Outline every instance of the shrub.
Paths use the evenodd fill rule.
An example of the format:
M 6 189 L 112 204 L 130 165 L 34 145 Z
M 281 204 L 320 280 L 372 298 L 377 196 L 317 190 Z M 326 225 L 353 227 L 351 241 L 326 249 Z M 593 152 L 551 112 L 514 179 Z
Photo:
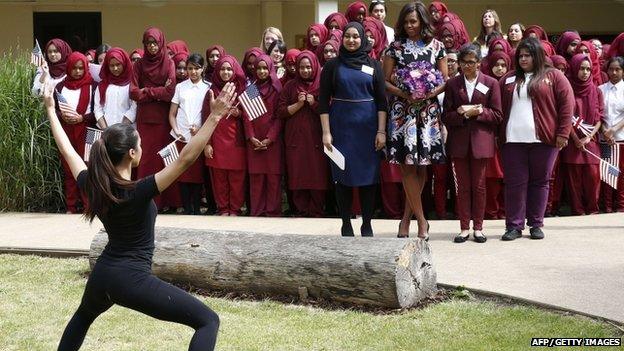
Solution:
M 59 158 L 59 154 L 51 134 L 42 103 L 39 98 L 32 96 L 30 92 L 35 69 L 29 62 L 30 53 L 18 49 L 8 50 L 0 60 L 0 211 L 38 211 L 57 212 L 64 208 L 62 174 Z

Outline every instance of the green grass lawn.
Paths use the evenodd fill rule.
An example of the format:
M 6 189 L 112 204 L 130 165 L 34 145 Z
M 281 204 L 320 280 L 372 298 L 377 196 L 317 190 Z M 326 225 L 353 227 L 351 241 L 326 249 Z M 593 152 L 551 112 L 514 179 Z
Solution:
M 580 317 L 565 316 L 527 307 L 507 307 L 485 302 L 453 300 L 430 305 L 423 309 L 387 314 L 372 314 L 363 312 L 328 310 L 298 305 L 291 305 L 268 301 L 247 301 L 199 297 L 221 316 L 221 324 L 217 349 L 226 350 L 529 350 L 531 337 L 622 337 L 622 333 L 609 325 Z M 67 322 L 78 305 L 85 285 L 88 263 L 87 259 L 56 259 L 28 256 L 0 255 L 0 349 L 4 351 L 19 350 L 54 350 Z M 83 350 L 185 350 L 193 332 L 190 328 L 156 320 L 116 305 L 94 322 L 86 338 Z

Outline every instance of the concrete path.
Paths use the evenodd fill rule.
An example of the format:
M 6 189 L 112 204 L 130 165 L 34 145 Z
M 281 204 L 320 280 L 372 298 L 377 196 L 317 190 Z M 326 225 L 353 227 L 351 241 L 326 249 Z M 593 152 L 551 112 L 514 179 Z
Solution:
M 504 221 L 485 221 L 485 232 L 489 239 L 484 245 L 471 241 L 461 244 L 452 244 L 452 239 L 458 231 L 459 221 L 431 221 L 431 242 L 439 283 L 466 287 L 506 295 L 572 310 L 613 320 L 624 325 L 624 213 L 576 217 L 547 218 L 545 229 L 546 239 L 539 241 L 528 240 L 528 229 L 524 237 L 512 242 L 499 241 L 504 229 Z M 0 247 L 46 249 L 88 250 L 93 236 L 102 226 L 96 220 L 91 226 L 76 215 L 0 213 Z M 335 235 L 339 229 L 339 219 L 268 218 L 158 215 L 156 226 L 183 227 L 205 229 L 240 230 L 268 233 Z M 373 220 L 373 227 L 377 236 L 395 237 L 398 225 L 398 220 Z M 359 228 L 359 220 L 354 220 L 354 228 Z M 356 240 L 375 240 L 371 239 L 356 238 Z M 417 228 L 413 222 L 413 232 Z

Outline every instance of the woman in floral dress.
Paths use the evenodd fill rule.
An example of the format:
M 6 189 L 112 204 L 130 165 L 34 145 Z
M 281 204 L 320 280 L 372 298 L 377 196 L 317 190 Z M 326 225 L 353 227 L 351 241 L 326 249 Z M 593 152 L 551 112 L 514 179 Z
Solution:
M 413 212 L 418 222 L 418 237 L 428 239 L 429 225 L 424 215 L 421 199 L 421 195 L 427 178 L 426 165 L 444 163 L 446 160 L 440 122 L 441 110 L 436 96 L 444 90 L 444 84 L 434 90 L 423 99 L 417 100 L 411 97 L 409 92 L 404 90 L 402 82 L 398 81 L 395 71 L 417 61 L 427 61 L 440 71 L 446 81 L 448 75 L 444 46 L 441 42 L 433 38 L 433 31 L 426 7 L 421 2 L 407 3 L 400 12 L 395 31 L 395 40 L 386 51 L 384 62 L 384 71 L 386 78 L 386 87 L 390 97 L 387 150 L 390 163 L 400 163 L 407 202 L 405 214 L 400 224 L 399 232 L 408 233 L 410 219 Z

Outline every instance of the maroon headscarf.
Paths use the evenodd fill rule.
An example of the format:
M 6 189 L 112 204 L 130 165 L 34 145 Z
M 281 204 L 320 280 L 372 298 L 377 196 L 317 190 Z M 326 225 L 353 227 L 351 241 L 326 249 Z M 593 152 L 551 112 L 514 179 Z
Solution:
M 139 55 L 141 59 L 142 58 L 144 57 L 144 50 L 139 48 L 137 48 L 131 52 L 130 57 L 134 55 L 135 53 Z
M 507 68 L 507 72 L 512 71 L 512 61 L 510 56 L 506 52 L 502 51 L 495 51 L 497 52 L 492 52 L 488 54 L 487 58 L 487 62 L 488 70 L 486 74 L 496 79 L 501 78 L 495 76 L 492 69 L 496 65 L 497 61 L 501 59 L 505 61 Z
M 316 47 L 311 44 L 309 39 L 310 35 L 311 30 L 312 31 L 316 32 L 319 37 L 320 44 L 324 42 L 328 39 L 329 33 L 328 29 L 322 24 L 313 24 L 308 27 L 306 38 L 306 49 L 312 51 L 316 50 Z
M 336 55 L 338 55 L 340 47 L 340 43 L 339 42 L 332 39 L 331 39 L 318 46 L 316 52 L 317 58 L 321 66 L 322 66 L 327 62 L 324 58 L 324 50 L 327 45 L 331 45 L 334 49 L 336 51 Z
M 556 53 L 561 56 L 568 60 L 575 54 L 571 54 L 567 53 L 567 49 L 571 43 L 576 40 L 581 41 L 581 38 L 578 33 L 571 31 L 566 31 L 561 35 L 556 43 Z
M 367 11 L 367 7 L 363 2 L 357 1 L 348 5 L 347 9 L 345 13 L 345 17 L 347 18 L 348 22 L 359 22 L 357 18 L 361 11 L 359 10 L 363 9 L 364 11 L 364 18 L 366 15 Z
M 347 18 L 342 13 L 336 12 L 335 12 L 326 17 L 324 24 L 327 29 L 330 30 L 330 25 L 332 21 L 335 21 L 338 25 L 338 26 L 341 31 L 348 22 Z
M 544 40 L 540 40 L 540 42 L 544 50 L 546 57 L 549 57 L 556 54 L 556 51 L 554 46 L 548 41 Z
M 585 115 L 579 116 L 587 122 L 593 124 L 598 123 L 599 117 L 596 108 L 599 98 L 597 88 L 593 81 L 593 72 L 591 73 L 590 78 L 586 81 L 581 81 L 578 77 L 582 62 L 586 61 L 592 64 L 590 58 L 584 54 L 575 54 L 570 61 L 570 83 L 573 89 L 577 106 L 581 108 L 581 112 Z
M 304 50 L 297 56 L 296 61 L 297 72 L 295 79 L 298 92 L 306 92 L 317 97 L 318 97 L 320 89 L 320 65 L 316 55 L 310 51 Z M 300 76 L 299 71 L 299 67 L 302 59 L 307 58 L 310 62 L 312 69 L 312 73 L 310 79 L 304 79 Z
M 611 42 L 608 52 L 608 58 L 614 57 L 617 56 L 624 56 L 624 32 L 620 34 Z M 604 44 L 603 46 L 603 51 L 604 49 Z
M 185 52 L 177 52 L 172 58 L 177 71 L 177 68 L 180 62 L 184 61 L 185 62 L 188 60 L 189 54 Z M 178 78 L 176 72 L 176 83 L 179 83 L 185 80 L 186 80 L 186 78 L 182 79 Z
M 96 56 L 96 50 L 90 49 L 91 50 L 87 50 L 87 53 L 86 51 L 85 56 L 89 56 L 93 59 L 91 60 L 94 61 L 97 59 Z
M 154 86 L 164 86 L 169 76 L 170 69 L 173 64 L 167 53 L 165 45 L 165 37 L 161 30 L 154 27 L 150 27 L 143 33 L 144 53 L 143 58 L 135 63 L 135 69 L 140 72 L 142 80 L 150 83 Z M 159 49 L 157 53 L 153 55 L 150 53 L 147 47 L 147 42 L 150 37 L 156 40 Z
M 463 45 L 469 42 L 469 37 L 465 34 L 463 29 L 464 27 L 462 20 L 453 20 L 451 21 L 442 23 L 436 30 L 436 38 L 442 42 L 442 37 L 445 30 L 449 32 L 452 36 L 454 41 L 453 49 L 457 50 Z
M 601 72 L 600 65 L 600 59 L 596 50 L 592 42 L 586 41 L 582 41 L 576 48 L 576 54 L 580 53 L 582 47 L 587 47 L 590 53 L 589 56 L 590 62 L 592 65 L 592 78 L 594 83 L 598 86 L 604 83 Z M 571 68 L 573 66 L 570 64 Z
M 372 17 L 365 17 L 363 24 L 365 29 L 370 28 L 376 28 L 379 37 L 374 38 L 379 40 L 379 46 L 378 51 L 377 48 L 377 40 L 375 46 L 372 51 L 377 51 L 377 54 L 377 58 L 380 58 L 383 52 L 387 45 L 388 40 L 385 25 L 381 21 L 376 18 Z
M 211 88 L 214 92 L 216 97 L 227 82 L 221 79 L 220 74 L 220 70 L 224 63 L 229 63 L 231 66 L 234 74 L 230 81 L 234 82 L 236 87 L 236 93 L 238 94 L 242 93 L 245 89 L 246 85 L 246 77 L 244 72 L 241 66 L 238 62 L 235 57 L 226 54 L 219 59 L 215 65 L 215 66 L 212 78 L 212 84 Z
M 80 97 L 76 111 L 83 116 L 86 112 L 90 101 L 91 95 L 90 87 L 93 81 L 89 71 L 88 62 L 86 56 L 79 52 L 72 52 L 67 59 L 66 72 L 65 70 L 66 76 L 64 82 L 64 86 L 69 89 L 74 90 L 80 89 Z M 71 71 L 78 62 L 83 62 L 84 74 L 80 79 L 75 79 L 71 77 Z
M 381 35 L 378 29 L 372 22 L 365 19 L 364 22 L 364 28 L 365 32 L 370 31 L 375 41 L 375 43 L 372 48 L 372 49 L 369 53 L 370 57 L 376 60 L 380 59 L 381 56 L 386 46 L 386 42 L 381 40 Z
M 122 48 L 114 47 L 107 52 L 98 76 L 102 79 L 99 84 L 99 91 L 101 104 L 105 104 L 106 91 L 109 85 L 112 84 L 120 86 L 124 86 L 130 84 L 131 79 L 133 72 L 133 66 L 129 56 Z M 123 67 L 123 72 L 118 76 L 114 76 L 110 71 L 108 67 L 110 62 L 113 58 L 120 62 Z
M 278 93 L 282 90 L 282 85 L 280 80 L 277 76 L 273 61 L 270 56 L 266 54 L 262 54 L 256 58 L 256 67 L 259 62 L 266 62 L 269 72 L 269 76 L 267 80 L 262 81 L 258 78 L 257 69 L 254 75 L 256 81 L 256 85 L 263 96 L 267 96 L 272 93 Z
M 461 20 L 459 16 L 449 11 L 447 5 L 442 2 L 438 1 L 434 1 L 429 5 L 429 9 L 434 8 L 440 13 L 440 20 L 434 21 L 432 17 L 431 20 L 432 26 L 436 29 L 444 23 L 449 22 L 455 20 Z M 467 30 L 466 33 L 467 35 Z
M 487 52 L 494 52 L 494 49 L 497 44 L 500 44 L 503 48 L 503 53 L 504 51 L 507 55 L 511 55 L 513 49 L 507 40 L 503 38 L 496 38 L 491 41 L 489 45 L 489 51 Z
M 72 52 L 72 50 L 68 43 L 61 39 L 56 38 L 51 40 L 46 44 L 44 56 L 47 62 L 49 68 L 49 72 L 52 78 L 56 79 L 60 77 L 66 73 L 66 66 L 68 57 Z M 60 60 L 55 63 L 51 63 L 47 56 L 47 52 L 50 45 L 52 44 L 56 47 L 59 52 L 61 56 Z M 88 67 L 85 66 L 85 69 L 88 70 Z
M 341 30 L 332 30 L 329 35 L 328 40 L 333 40 L 341 43 L 343 35 L 343 31 Z
M 206 67 L 204 71 L 204 76 L 209 79 L 212 79 L 212 75 L 214 71 L 214 67 L 210 65 L 209 61 L 209 57 L 212 51 L 217 50 L 219 53 L 219 58 L 223 57 L 226 53 L 225 48 L 220 45 L 214 45 L 212 46 L 207 48 L 206 53 L 205 60 L 206 58 Z
M 180 53 L 180 52 L 184 52 L 188 54 L 190 53 L 187 45 L 185 41 L 181 40 L 175 40 L 167 44 L 167 49 L 173 53 L 174 55 Z
M 543 28 L 541 26 L 537 25 L 531 25 L 527 27 L 526 28 L 523 39 L 524 38 L 528 38 L 531 33 L 533 33 L 537 35 L 537 39 L 545 41 L 549 41 L 547 34 Z
M 550 58 L 553 64 L 553 68 L 557 68 L 557 66 L 562 65 L 565 67 L 564 72 L 566 72 L 567 73 L 569 69 L 569 65 L 568 62 L 563 56 L 559 55 L 554 55 L 550 57 Z
M 264 53 L 261 48 L 256 47 L 252 47 L 245 52 L 242 64 L 242 68 L 247 78 L 252 79 L 255 77 L 255 72 L 251 71 L 248 71 L 247 66 L 249 62 L 250 57 L 253 56 L 257 58 L 258 57 L 264 54 Z
M 289 49 L 286 53 L 284 58 L 284 62 L 285 66 L 289 66 L 292 65 L 296 64 L 296 60 L 297 56 L 301 53 L 301 51 L 297 49 Z M 283 78 L 283 82 L 284 84 L 290 80 L 295 78 L 296 76 L 296 72 L 295 74 L 291 74 L 287 67 L 286 68 L 286 73 L 284 77 Z

